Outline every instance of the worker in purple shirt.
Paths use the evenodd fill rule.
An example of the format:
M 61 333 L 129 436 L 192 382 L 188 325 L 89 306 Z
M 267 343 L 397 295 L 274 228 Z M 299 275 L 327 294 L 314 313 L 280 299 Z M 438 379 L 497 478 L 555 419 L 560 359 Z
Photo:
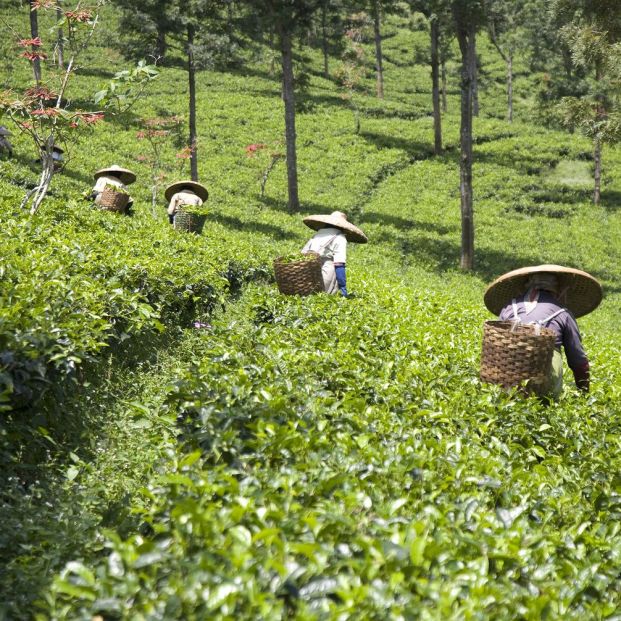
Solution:
M 555 265 L 544 265 L 515 270 L 501 277 L 486 290 L 486 305 L 499 315 L 499 319 L 529 324 L 537 324 L 550 329 L 557 335 L 548 387 L 549 394 L 557 399 L 562 390 L 562 365 L 561 346 L 564 350 L 568 365 L 573 374 L 576 386 L 586 393 L 590 387 L 590 371 L 588 358 L 584 349 L 575 317 L 589 313 L 600 303 L 602 296 L 601 285 L 592 276 L 582 271 Z

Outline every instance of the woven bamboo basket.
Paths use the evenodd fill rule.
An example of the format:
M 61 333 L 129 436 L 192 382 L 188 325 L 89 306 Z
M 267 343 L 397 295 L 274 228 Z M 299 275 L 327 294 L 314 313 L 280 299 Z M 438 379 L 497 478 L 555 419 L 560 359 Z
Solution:
M 484 325 L 480 373 L 481 380 L 488 383 L 499 384 L 506 388 L 519 385 L 527 380 L 525 390 L 540 395 L 545 393 L 548 385 L 556 337 L 555 333 L 550 329 L 531 324 L 516 324 L 511 321 L 486 321 Z
M 206 219 L 206 215 L 193 213 L 189 211 L 179 208 L 175 214 L 173 224 L 175 229 L 187 232 L 199 234 L 201 233 Z
M 316 253 L 312 252 L 307 255 L 315 255 L 311 261 L 309 259 L 291 262 L 284 262 L 282 257 L 277 258 L 274 262 L 274 269 L 277 285 L 280 293 L 287 295 L 299 295 L 304 296 L 324 291 L 324 287 L 322 273 L 320 256 Z
M 124 212 L 129 201 L 129 195 L 123 192 L 119 192 L 107 187 L 101 192 L 99 199 L 99 209 L 117 212 Z

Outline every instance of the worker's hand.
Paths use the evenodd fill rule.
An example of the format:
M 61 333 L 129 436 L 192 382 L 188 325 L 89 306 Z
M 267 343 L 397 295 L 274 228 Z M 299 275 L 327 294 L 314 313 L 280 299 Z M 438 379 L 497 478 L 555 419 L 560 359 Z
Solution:
M 582 367 L 572 369 L 576 386 L 580 390 L 588 393 L 590 388 L 590 371 L 588 363 Z

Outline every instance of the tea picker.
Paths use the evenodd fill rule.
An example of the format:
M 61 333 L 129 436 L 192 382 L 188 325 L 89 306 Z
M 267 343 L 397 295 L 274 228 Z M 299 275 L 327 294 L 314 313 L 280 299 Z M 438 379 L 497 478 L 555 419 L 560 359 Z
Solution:
M 12 133 L 4 126 L 0 126 L 0 153 L 6 153 L 10 159 L 13 154 L 13 148 L 11 143 L 8 138 Z
M 92 190 L 91 194 L 86 198 L 93 201 L 95 205 L 105 210 L 128 213 L 133 205 L 133 200 L 127 191 L 127 186 L 135 182 L 136 178 L 136 174 L 129 170 L 115 164 L 111 166 L 97 171 L 94 175 L 96 182 Z
M 199 212 L 201 207 L 208 197 L 208 190 L 201 184 L 197 182 L 189 180 L 182 180 L 174 183 L 168 186 L 165 191 L 165 197 L 169 204 L 167 210 L 169 221 L 176 228 L 181 228 L 176 225 L 181 224 L 181 220 L 187 220 L 191 222 L 192 218 L 182 218 L 180 214 Z M 175 222 L 178 214 L 180 216 L 178 224 Z
M 499 352 L 500 358 L 489 357 L 491 342 L 486 353 L 486 344 L 484 339 L 481 376 L 486 382 L 495 376 L 501 380 L 494 383 L 505 383 L 512 366 L 518 367 L 532 358 L 534 366 L 541 363 L 540 377 L 531 378 L 539 385 L 539 394 L 557 399 L 562 390 L 562 347 L 578 388 L 587 393 L 590 387 L 590 375 L 589 362 L 582 343 L 576 319 L 593 311 L 600 303 L 603 295 L 600 283 L 587 272 L 557 265 L 539 265 L 514 270 L 503 275 L 489 285 L 484 295 L 484 301 L 487 308 L 499 317 L 500 321 L 487 324 L 506 324 L 494 326 L 505 334 L 496 342 L 504 352 Z M 544 355 L 542 347 L 547 339 L 550 352 Z M 516 342 L 527 332 L 521 346 Z
M 318 232 L 305 244 L 302 253 L 316 252 L 321 260 L 321 268 L 325 292 L 332 294 L 340 292 L 343 296 L 348 297 L 346 281 L 346 253 L 348 241 L 354 243 L 367 243 L 368 239 L 363 231 L 348 221 L 346 215 L 339 211 L 335 211 L 328 215 L 312 215 L 304 218 L 303 222 L 310 228 Z

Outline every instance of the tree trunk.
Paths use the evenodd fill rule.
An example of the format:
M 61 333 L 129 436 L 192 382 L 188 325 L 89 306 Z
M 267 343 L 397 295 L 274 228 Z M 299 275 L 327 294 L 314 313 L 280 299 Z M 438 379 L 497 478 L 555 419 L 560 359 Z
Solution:
M 471 71 L 472 79 L 472 115 L 478 117 L 479 115 L 479 108 L 478 85 L 478 70 L 476 54 L 475 52 L 471 60 L 472 64 L 472 73 Z M 476 35 L 473 33 L 473 49 L 475 49 L 475 43 L 474 39 Z
M 322 5 L 321 21 L 322 29 L 322 48 L 324 64 L 324 76 L 327 80 L 329 77 L 329 51 L 328 47 L 327 24 L 327 7 L 325 1 Z
M 234 30 L 234 19 L 233 4 L 233 0 L 227 0 L 227 24 L 226 28 L 229 38 L 231 38 L 233 34 Z
M 52 133 L 46 141 L 41 151 L 41 161 L 42 169 L 38 185 L 27 193 L 19 207 L 24 208 L 32 198 L 30 213 L 32 215 L 37 212 L 47 193 L 54 173 L 54 163 L 53 154 L 54 136 Z
M 64 70 L 64 51 L 63 30 L 59 26 L 57 33 L 57 49 L 58 67 L 62 70 Z M 63 12 L 60 4 L 60 0 L 56 0 L 56 17 L 58 22 L 62 21 L 63 16 Z
M 461 270 L 472 270 L 474 263 L 474 232 L 473 209 L 472 174 L 472 161 L 473 157 L 472 144 L 472 120 L 475 44 L 475 29 L 473 25 L 468 24 L 458 27 L 457 34 L 462 57 L 461 78 L 461 117 L 460 140 L 461 151 L 460 160 L 460 182 L 461 216 L 462 233 L 461 238 Z
M 195 35 L 195 26 L 188 23 L 187 30 L 188 46 L 187 44 L 188 64 L 189 90 L 189 143 L 191 155 L 190 159 L 191 177 L 192 181 L 198 181 L 197 144 L 196 119 L 196 94 L 195 73 L 196 71 L 193 46 Z
M 446 60 L 443 58 L 441 62 L 441 76 L 442 90 L 441 88 L 442 94 L 442 112 L 447 112 L 447 87 L 446 64 Z
M 437 19 L 431 19 L 431 59 L 432 81 L 433 116 L 434 120 L 434 154 L 439 156 L 442 152 L 442 136 L 439 87 L 439 61 L 438 52 L 439 28 Z
M 164 25 L 158 23 L 157 28 L 156 54 L 159 59 L 164 59 L 166 55 L 167 51 L 166 30 Z
M 601 141 L 599 137 L 594 138 L 594 188 L 593 201 L 596 206 L 600 203 L 601 193 L 601 163 L 602 158 L 601 147 Z M 606 112 L 602 98 L 602 96 L 597 94 L 596 119 L 599 122 L 605 118 Z M 602 72 L 600 64 L 596 62 L 595 75 L 595 79 L 598 84 L 602 78 Z
M 508 121 L 511 122 L 513 121 L 513 57 L 510 51 L 507 57 L 507 85 L 508 107 Z
M 291 33 L 288 29 L 288 24 L 279 24 L 282 60 L 283 82 L 282 90 L 285 109 L 285 121 L 286 155 L 288 187 L 288 207 L 291 212 L 299 209 L 296 142 L 294 81 L 293 66 Z
M 599 205 L 601 196 L 601 165 L 602 161 L 601 152 L 601 142 L 599 138 L 594 139 L 594 190 L 593 201 L 595 205 Z
M 383 60 L 382 56 L 381 35 L 381 21 L 379 0 L 374 0 L 373 5 L 374 36 L 375 40 L 376 64 L 377 98 L 384 98 Z
M 275 73 L 275 56 L 274 35 L 274 31 L 271 25 L 269 28 L 269 48 L 271 53 L 270 58 L 270 62 L 268 71 L 270 76 L 273 76 Z
M 35 6 L 35 0 L 29 0 L 30 22 L 31 38 L 35 39 L 39 36 L 38 29 L 38 12 Z M 41 64 L 39 58 L 35 58 L 32 63 L 35 81 L 36 85 L 38 86 L 41 80 Z M 39 50 L 38 46 L 32 46 L 33 53 Z

